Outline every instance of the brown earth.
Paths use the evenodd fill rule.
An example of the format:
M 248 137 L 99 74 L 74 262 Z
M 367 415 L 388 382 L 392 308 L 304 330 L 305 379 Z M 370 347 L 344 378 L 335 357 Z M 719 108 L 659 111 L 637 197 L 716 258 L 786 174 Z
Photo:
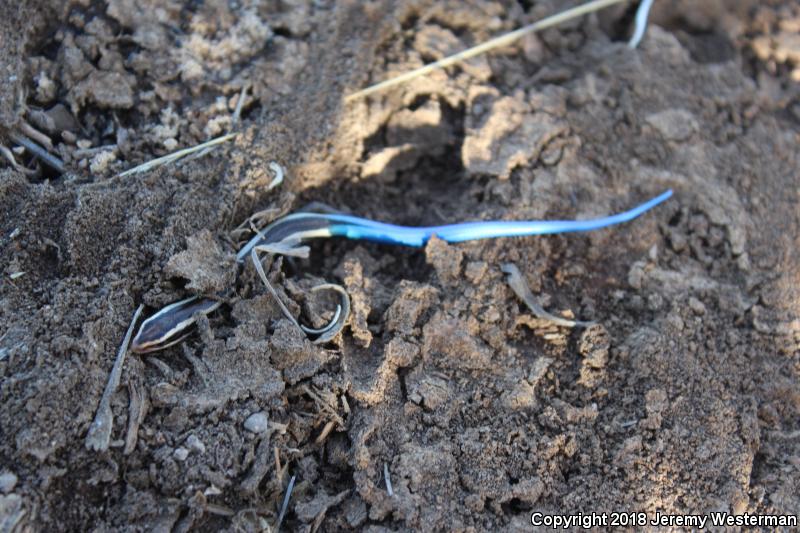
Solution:
M 646 38 L 635 52 L 624 46 L 632 11 L 625 7 L 582 19 L 377 96 L 345 104 L 347 93 L 560 10 L 566 2 L 381 2 L 88 0 L 70 4 L 0 1 L 0 145 L 26 122 L 44 133 L 68 169 L 62 176 L 19 150 L 14 155 L 29 172 L 0 167 L 0 245 L 4 266 L 0 295 L 0 531 L 31 527 L 44 530 L 259 530 L 273 527 L 289 478 L 297 479 L 284 523 L 287 530 L 530 529 L 530 512 L 800 513 L 800 159 L 800 8 L 796 2 L 658 1 Z M 675 197 L 631 224 L 586 234 L 448 244 L 433 240 L 424 251 L 345 241 L 314 243 L 310 260 L 285 261 L 272 269 L 280 292 L 298 302 L 321 279 L 344 284 L 355 309 L 348 328 L 328 346 L 312 345 L 286 322 L 249 267 L 235 276 L 231 231 L 256 211 L 273 208 L 272 217 L 315 200 L 363 216 L 405 224 L 430 224 L 472 219 L 576 218 L 621 211 L 670 187 Z M 119 346 L 137 305 L 151 312 L 198 290 L 214 291 L 228 302 L 182 345 L 148 356 L 129 355 L 111 407 L 115 421 L 109 450 L 95 453 L 83 445 Z M 562 329 L 532 317 L 504 281 L 500 265 L 515 262 L 547 309 L 599 322 L 589 329 Z M 124 169 L 234 129 L 237 139 L 199 157 L 135 176 L 113 177 Z M 267 192 L 272 160 L 289 169 L 285 183 Z M 238 124 L 233 118 L 240 94 L 246 94 Z M 394 490 L 387 493 L 384 464 Z

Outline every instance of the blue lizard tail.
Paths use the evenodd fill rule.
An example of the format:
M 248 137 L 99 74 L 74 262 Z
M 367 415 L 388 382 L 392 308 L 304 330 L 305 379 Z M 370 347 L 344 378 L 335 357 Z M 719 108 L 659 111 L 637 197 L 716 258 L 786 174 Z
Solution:
M 422 248 L 433 235 L 443 240 L 451 243 L 490 238 L 538 235 L 558 233 L 590 231 L 630 221 L 656 206 L 672 196 L 672 190 L 668 190 L 660 195 L 630 210 L 617 214 L 601 218 L 586 220 L 520 221 L 480 221 L 428 227 L 409 227 L 377 222 L 367 219 L 347 215 L 329 214 L 324 216 L 330 223 L 329 229 L 332 236 L 340 236 L 355 240 L 367 240 Z

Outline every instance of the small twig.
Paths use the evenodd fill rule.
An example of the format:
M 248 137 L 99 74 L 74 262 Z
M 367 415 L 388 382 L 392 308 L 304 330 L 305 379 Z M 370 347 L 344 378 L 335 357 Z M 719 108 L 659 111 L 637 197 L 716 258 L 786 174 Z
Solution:
M 147 363 L 151 364 L 157 368 L 166 379 L 172 379 L 173 373 L 171 368 L 162 360 L 155 356 L 150 356 L 145 359 Z
M 286 491 L 275 527 L 276 532 L 278 531 L 286 513 L 292 492 L 294 487 L 296 477 L 297 476 L 293 475 L 290 480 L 288 485 Z
M 628 47 L 632 49 L 637 47 L 644 35 L 647 25 L 649 13 L 651 7 L 653 3 L 653 0 L 642 0 L 637 10 L 635 18 L 635 28 L 632 36 L 628 43 Z
M 315 444 L 318 445 L 322 444 L 327 438 L 335 426 L 335 422 L 333 420 L 329 420 L 324 427 L 322 431 L 315 441 Z
M 281 435 L 285 435 L 288 428 L 288 424 L 285 424 L 272 421 L 269 421 L 269 425 L 271 429 Z M 277 452 L 277 447 L 276 450 Z
M 246 235 L 253 233 L 263 236 L 259 228 L 265 226 L 270 222 L 276 219 L 281 212 L 280 208 L 267 208 L 253 214 L 245 220 L 230 232 L 230 237 L 233 241 L 238 243 Z
M 275 445 L 274 450 L 275 465 L 276 471 L 276 475 L 278 478 L 278 483 L 282 485 L 283 477 L 283 469 L 281 464 L 279 448 Z
M 9 138 L 26 149 L 33 155 L 41 160 L 46 164 L 61 173 L 65 172 L 64 163 L 58 158 L 28 138 L 13 132 L 9 133 Z
M 319 530 L 323 522 L 328 511 L 333 507 L 341 504 L 350 493 L 350 489 L 345 489 L 345 490 L 326 500 L 311 525 L 310 533 L 314 533 Z
M 184 343 L 182 346 L 182 354 L 192 367 L 195 373 L 203 384 L 207 384 L 210 380 L 208 373 L 208 366 L 199 358 L 193 354 L 191 349 Z
M 383 468 L 384 478 L 388 495 L 389 497 L 393 497 L 393 489 L 390 477 L 387 463 L 384 462 Z
M 299 331 L 305 335 L 300 325 L 282 301 L 276 291 L 272 286 L 268 279 L 255 249 L 251 250 L 251 258 L 259 276 L 267 289 L 273 297 L 281 310 L 286 317 L 288 319 L 294 324 Z
M 0 361 L 4 360 L 6 356 L 7 356 L 9 352 L 9 348 L 0 348 Z M 0 343 L 4 340 L 7 335 L 9 331 L 7 330 L 6 332 L 1 335 L 0 336 Z
M 211 503 L 207 503 L 205 509 L 205 510 L 214 515 L 228 517 L 232 517 L 236 514 L 234 510 L 229 507 L 219 504 Z
M 346 103 L 354 100 L 427 74 L 433 71 L 447 67 L 489 51 L 495 48 L 508 45 L 528 34 L 537 32 L 553 26 L 626 0 L 595 0 L 582 5 L 569 9 L 488 41 L 476 46 L 377 84 L 350 95 L 345 98 Z
M 51 139 L 45 134 L 36 129 L 25 121 L 21 121 L 19 128 L 23 134 L 42 145 L 49 151 L 53 151 L 54 149 Z
M 307 394 L 312 398 L 319 407 L 328 412 L 341 427 L 344 427 L 344 422 L 340 415 L 336 411 L 334 407 L 333 407 L 327 402 L 318 394 L 310 389 L 308 386 L 304 385 L 302 389 Z
M 265 226 L 270 222 L 276 219 L 282 211 L 278 208 L 267 208 L 257 212 L 252 215 L 238 227 L 247 232 L 248 228 L 254 233 L 261 235 L 263 239 L 263 234 L 261 234 L 259 227 L 261 226 Z
M 231 125 L 231 129 L 236 126 L 240 118 L 244 103 L 245 97 L 249 88 L 249 85 L 244 85 L 241 90 L 232 118 Z
M 550 321 L 559 326 L 570 327 L 580 326 L 585 327 L 595 324 L 595 322 L 587 322 L 565 319 L 552 314 L 548 312 L 539 304 L 518 268 L 512 263 L 506 263 L 501 266 L 501 270 L 507 274 L 507 282 L 513 291 L 527 306 L 538 318 Z
M 230 127 L 228 128 L 228 132 L 232 133 L 240 117 L 243 105 L 245 95 L 247 90 L 247 86 L 243 86 L 238 99 L 236 107 L 232 115 Z M 193 160 L 202 157 L 211 151 L 214 147 L 206 147 L 201 151 L 194 154 L 189 160 Z
M 256 492 L 260 483 L 264 478 L 268 471 L 270 466 L 270 444 L 272 429 L 263 434 L 256 450 L 256 454 L 250 472 L 247 477 L 241 484 L 241 491 L 245 494 L 252 494 Z
M 0 154 L 2 154 L 12 166 L 17 171 L 27 175 L 32 175 L 36 173 L 36 171 L 31 169 L 26 168 L 17 162 L 15 157 L 13 153 L 6 146 L 0 145 Z
M 132 379 L 129 385 L 129 394 L 130 398 L 129 402 L 128 427 L 123 454 L 128 455 L 134 451 L 138 437 L 138 430 L 146 415 L 148 410 L 149 404 L 146 391 L 136 379 Z
M 154 168 L 174 162 L 193 153 L 197 152 L 206 148 L 213 147 L 223 143 L 237 136 L 237 133 L 229 133 L 190 148 L 183 149 L 161 157 L 154 159 L 123 172 L 116 176 L 121 177 L 148 171 Z
M 145 306 L 141 303 L 134 315 L 118 353 L 110 374 L 109 378 L 98 407 L 95 419 L 89 429 L 85 443 L 86 448 L 95 451 L 104 451 L 108 449 L 113 425 L 113 413 L 110 407 L 111 397 L 118 387 L 124 362 L 133 333 L 135 325 Z

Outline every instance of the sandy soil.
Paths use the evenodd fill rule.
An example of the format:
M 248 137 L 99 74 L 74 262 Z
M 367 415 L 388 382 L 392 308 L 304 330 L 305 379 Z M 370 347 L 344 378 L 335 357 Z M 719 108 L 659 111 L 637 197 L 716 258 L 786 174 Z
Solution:
M 111 0 L 70 4 L 3 0 L 0 4 L 0 145 L 27 123 L 43 132 L 68 169 L 62 176 L 21 151 L 15 157 L 29 172 L 0 165 L 0 377 L 0 530 L 263 530 L 274 526 L 286 484 L 297 479 L 284 523 L 286 530 L 530 530 L 530 512 L 800 513 L 800 137 L 800 8 L 795 2 L 656 1 L 654 23 L 638 51 L 625 48 L 632 12 L 624 7 L 589 17 L 380 95 L 345 104 L 346 94 L 564 8 L 564 2 L 372 2 Z M 352 295 L 354 313 L 345 332 L 325 347 L 311 344 L 286 322 L 249 267 L 237 273 L 231 231 L 260 209 L 276 216 L 316 200 L 355 214 L 409 225 L 476 219 L 575 218 L 623 210 L 670 187 L 676 197 L 631 224 L 588 234 L 450 244 L 434 240 L 423 251 L 341 241 L 314 244 L 310 260 L 277 262 L 271 273 L 282 294 L 311 315 L 325 303 L 307 301 L 306 289 L 322 280 L 342 283 Z M 161 353 L 127 357 L 120 387 L 110 400 L 114 423 L 109 450 L 96 453 L 84 444 L 120 343 L 138 304 L 148 313 L 196 292 L 214 293 L 227 301 L 186 342 Z M 547 309 L 599 323 L 588 329 L 567 329 L 534 319 L 506 284 L 500 265 L 515 263 Z M 122 179 L 115 174 L 178 148 L 191 146 L 234 129 L 237 139 L 193 160 Z M 271 160 L 288 168 L 286 182 L 269 192 Z M 394 489 L 387 493 L 384 464 Z M 239 122 L 233 115 L 244 93 Z

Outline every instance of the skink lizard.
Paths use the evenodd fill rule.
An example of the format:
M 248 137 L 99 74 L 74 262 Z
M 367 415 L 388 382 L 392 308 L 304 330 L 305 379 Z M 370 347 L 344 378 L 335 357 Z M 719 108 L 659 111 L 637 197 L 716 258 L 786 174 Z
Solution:
M 305 241 L 318 238 L 343 237 L 354 240 L 365 240 L 422 248 L 433 235 L 449 243 L 492 238 L 590 231 L 630 221 L 671 197 L 672 191 L 668 190 L 658 196 L 628 211 L 605 217 L 587 220 L 521 221 L 480 221 L 428 227 L 411 227 L 395 225 L 343 214 L 301 212 L 288 215 L 269 224 L 238 251 L 236 260 L 241 263 L 250 255 L 267 284 L 256 254 L 262 252 L 307 256 L 309 248 L 299 246 Z M 133 352 L 144 353 L 159 350 L 175 344 L 184 338 L 189 327 L 194 324 L 197 313 L 209 314 L 220 306 L 220 302 L 209 298 L 193 297 L 169 305 L 143 322 L 131 345 Z M 340 308 L 331 324 L 344 321 L 349 311 L 349 300 L 345 292 Z M 315 341 L 331 339 L 330 326 L 317 330 L 302 327 L 306 333 L 318 336 Z

